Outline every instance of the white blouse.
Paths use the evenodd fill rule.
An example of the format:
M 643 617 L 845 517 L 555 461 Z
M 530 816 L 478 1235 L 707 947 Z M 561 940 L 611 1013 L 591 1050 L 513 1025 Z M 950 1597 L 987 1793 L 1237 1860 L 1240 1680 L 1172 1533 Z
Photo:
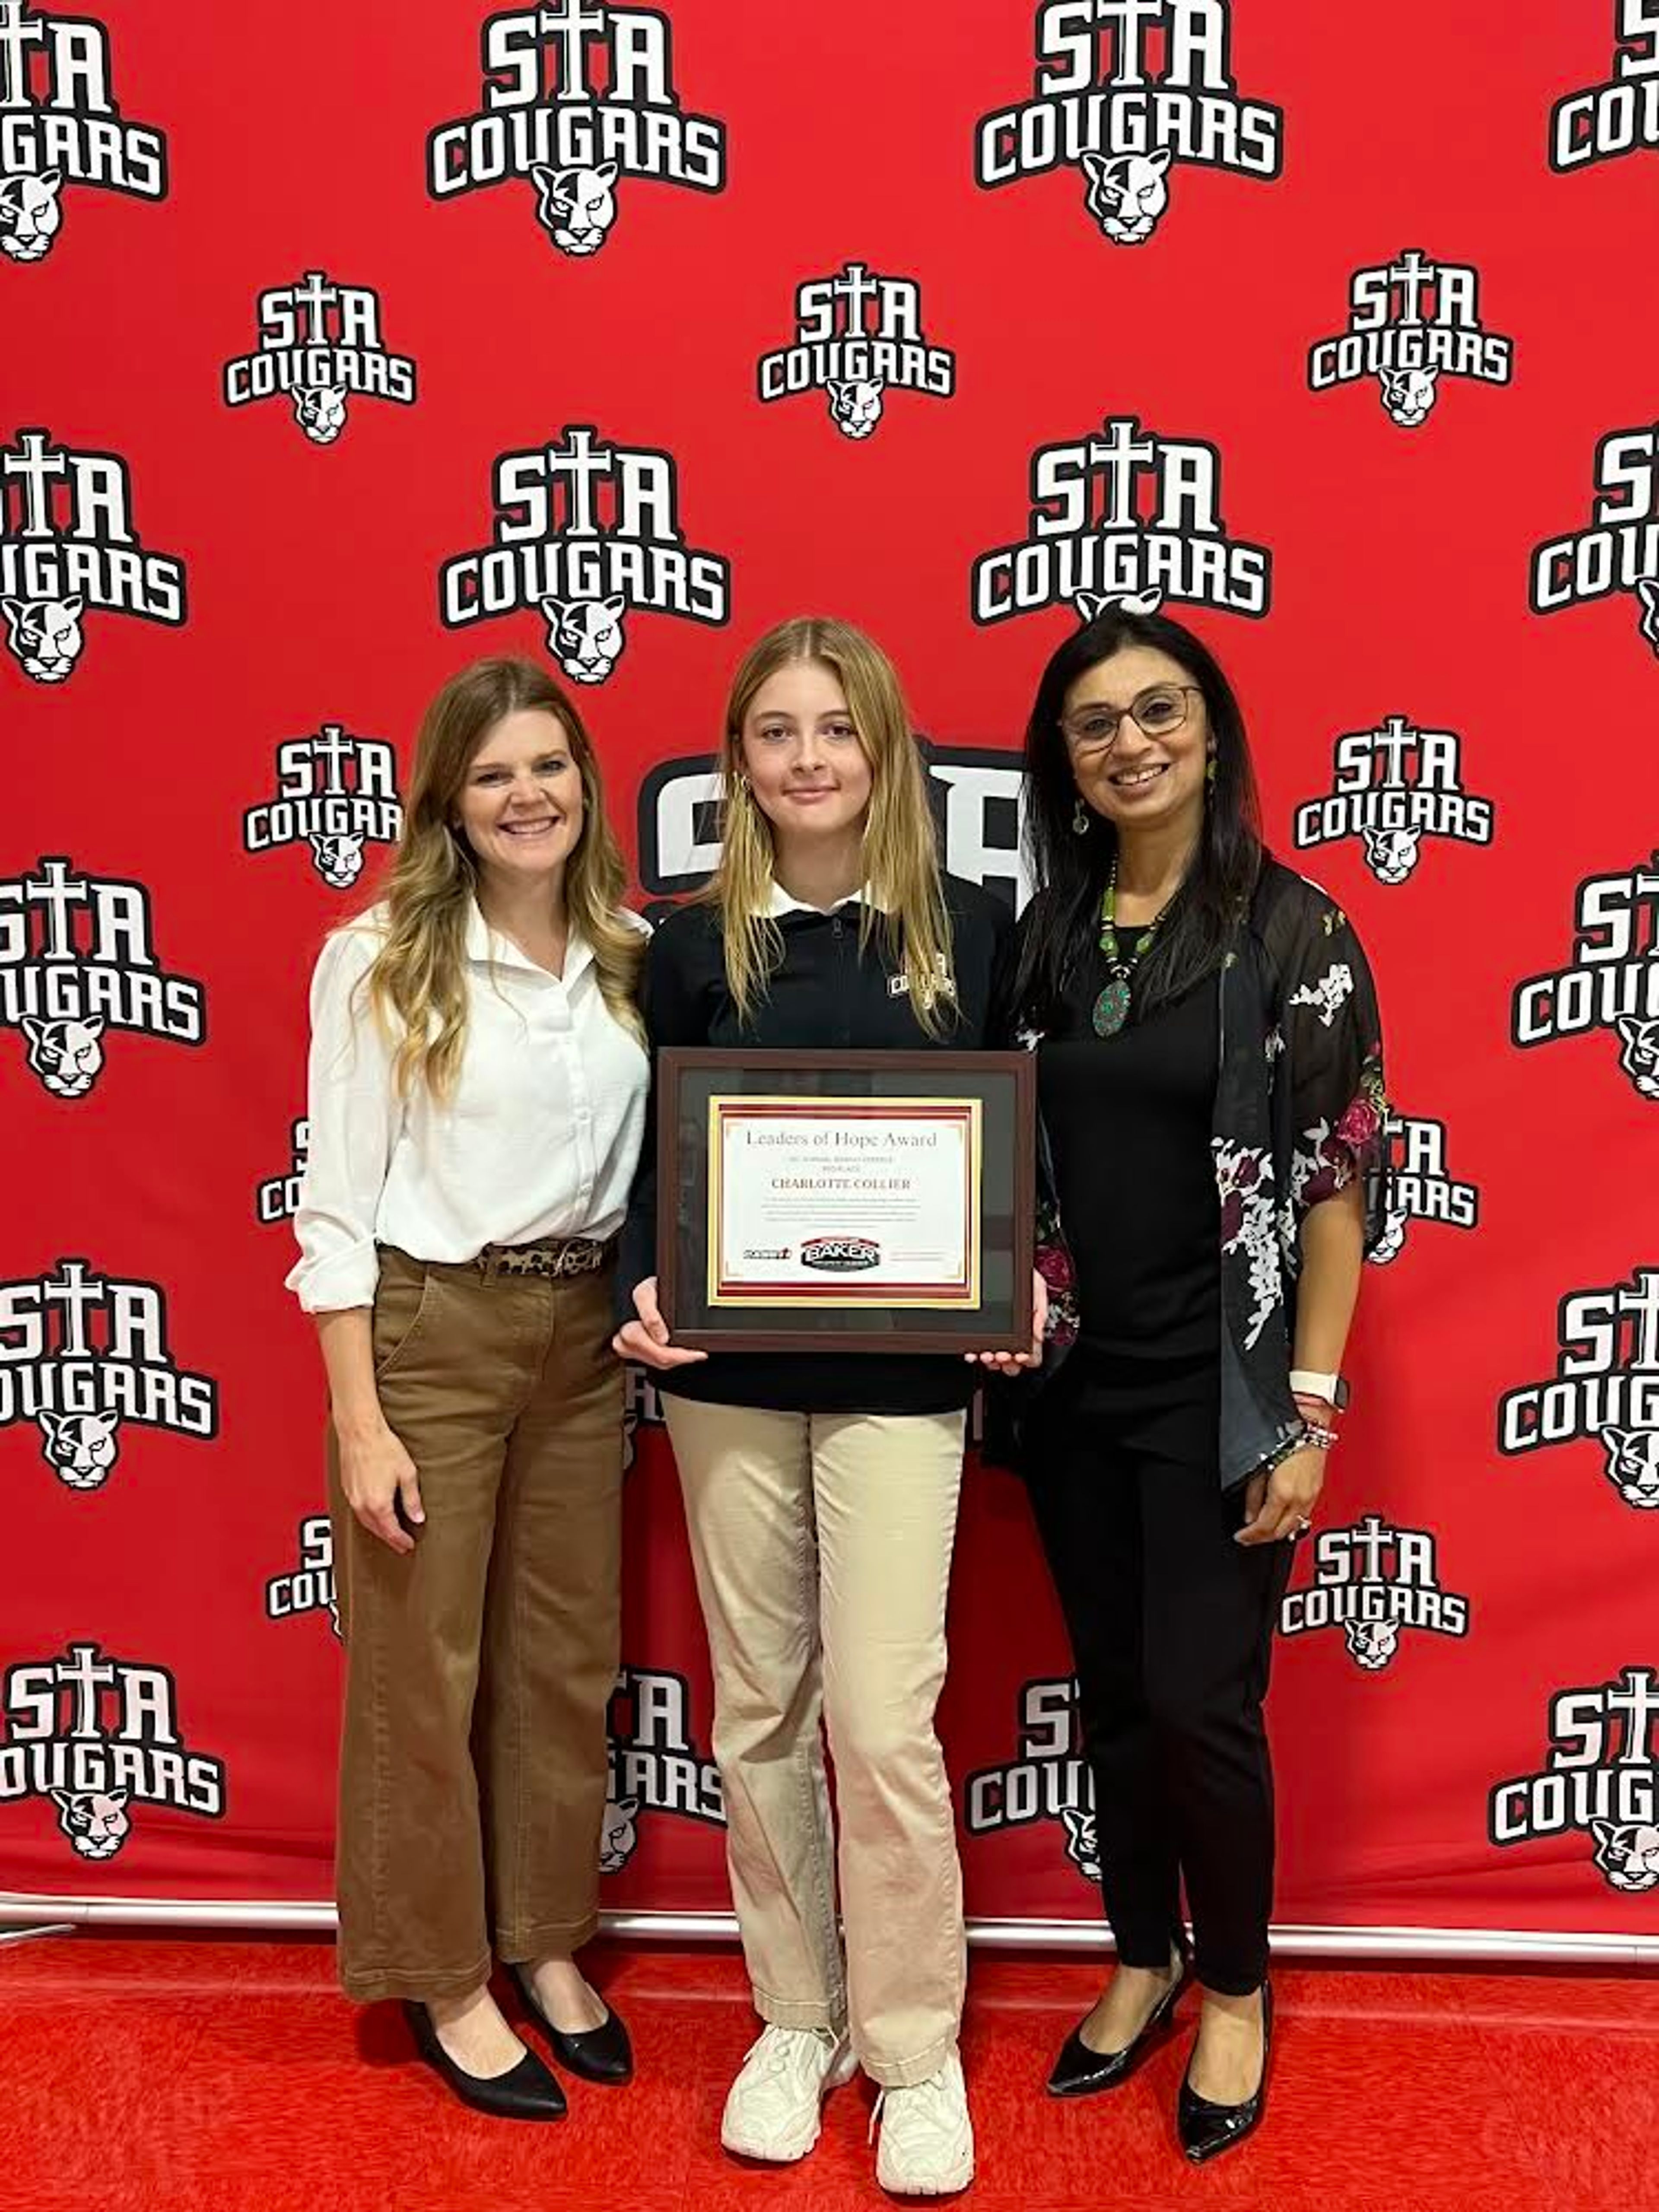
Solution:
M 392 1085 L 392 1053 L 360 984 L 381 944 L 382 908 L 328 938 L 313 975 L 308 1085 L 309 1146 L 295 1224 L 301 1256 L 286 1280 L 308 1313 L 372 1305 L 379 1274 L 376 1243 L 393 1245 L 425 1261 L 468 1261 L 488 1243 L 514 1244 L 555 1237 L 610 1237 L 622 1224 L 643 1132 L 649 1066 L 644 1048 L 614 1019 L 601 997 L 591 948 L 571 933 L 562 979 L 538 967 L 488 926 L 474 902 L 466 933 L 467 1028 L 457 1084 L 447 1101 L 435 1102 L 422 1085 L 403 1103 Z

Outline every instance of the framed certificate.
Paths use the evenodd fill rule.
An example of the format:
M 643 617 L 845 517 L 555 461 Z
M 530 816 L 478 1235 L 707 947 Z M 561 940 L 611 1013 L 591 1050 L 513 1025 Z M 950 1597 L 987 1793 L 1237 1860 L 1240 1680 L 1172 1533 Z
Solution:
M 1036 1071 L 1029 1054 L 937 1051 L 831 1052 L 725 1051 L 667 1048 L 657 1057 L 659 1302 L 677 1341 L 701 1349 L 930 1352 L 1026 1349 L 1030 1340 Z

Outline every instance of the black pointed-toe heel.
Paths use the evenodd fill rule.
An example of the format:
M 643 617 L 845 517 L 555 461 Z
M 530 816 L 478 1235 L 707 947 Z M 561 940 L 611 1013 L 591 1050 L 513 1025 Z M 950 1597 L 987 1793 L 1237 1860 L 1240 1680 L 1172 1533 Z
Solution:
M 1184 2154 L 1191 2163 L 1203 2163 L 1243 2142 L 1260 2124 L 1265 2113 L 1272 2048 L 1273 2005 L 1271 1985 L 1264 1981 L 1262 1987 L 1263 2055 L 1261 2076 L 1256 2093 L 1240 2105 L 1218 2105 L 1199 2096 L 1190 2087 L 1190 2062 L 1181 2087 L 1177 2112 L 1178 2131 Z
M 479 2077 L 465 2071 L 442 2046 L 425 2005 L 407 2000 L 404 2008 L 422 2057 L 466 2105 L 493 2118 L 544 2121 L 564 2118 L 568 2107 L 560 2085 L 541 2060 L 527 2050 L 514 2068 L 498 2076 Z
M 548 2019 L 537 1997 L 532 1978 L 525 1967 L 515 1965 L 510 1969 L 526 2006 L 544 2030 L 556 2062 L 579 2077 L 600 2086 L 618 2086 L 630 2081 L 635 2068 L 631 2045 L 626 2027 L 616 2012 L 607 2007 L 607 2018 L 592 2030 L 568 2033 L 557 2029 Z
M 1060 2098 L 1078 2098 L 1114 2088 L 1128 2077 L 1159 2036 L 1172 2022 L 1176 2005 L 1189 1978 L 1189 1959 L 1183 1947 L 1177 1975 L 1135 2038 L 1126 2047 L 1111 2053 L 1097 2053 L 1082 2039 L 1081 2025 L 1069 2035 L 1056 2060 L 1047 2084 L 1048 2094 Z

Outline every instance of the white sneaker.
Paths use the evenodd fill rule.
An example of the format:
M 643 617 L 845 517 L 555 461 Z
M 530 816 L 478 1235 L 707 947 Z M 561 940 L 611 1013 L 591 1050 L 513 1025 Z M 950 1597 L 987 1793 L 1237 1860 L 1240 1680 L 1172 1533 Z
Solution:
M 848 2039 L 826 2030 L 796 2029 L 769 2024 L 750 2050 L 726 2099 L 722 2120 L 720 2142 L 726 2150 L 743 2156 L 775 2162 L 793 2162 L 807 2155 L 819 2137 L 821 2102 L 829 2090 L 849 2081 L 856 2069 Z
M 877 2164 L 877 2180 L 884 2190 L 899 2195 L 939 2196 L 967 2188 L 974 2175 L 974 2141 L 959 2055 L 954 2050 L 939 2071 L 918 2085 L 883 2088 L 875 2110 L 881 2124 Z

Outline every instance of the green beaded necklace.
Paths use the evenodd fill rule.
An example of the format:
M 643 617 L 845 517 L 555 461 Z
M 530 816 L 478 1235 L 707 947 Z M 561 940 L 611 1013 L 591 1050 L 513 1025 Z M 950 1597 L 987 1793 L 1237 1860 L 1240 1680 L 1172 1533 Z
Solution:
M 1111 978 L 1097 998 L 1092 1012 L 1092 1024 L 1097 1035 L 1105 1039 L 1117 1034 L 1127 1022 L 1132 1003 L 1132 963 L 1121 954 L 1115 925 L 1118 857 L 1115 852 L 1102 903 L 1099 948 L 1105 957 Z M 1171 902 L 1168 901 L 1133 941 L 1133 951 L 1136 961 L 1146 954 Z

